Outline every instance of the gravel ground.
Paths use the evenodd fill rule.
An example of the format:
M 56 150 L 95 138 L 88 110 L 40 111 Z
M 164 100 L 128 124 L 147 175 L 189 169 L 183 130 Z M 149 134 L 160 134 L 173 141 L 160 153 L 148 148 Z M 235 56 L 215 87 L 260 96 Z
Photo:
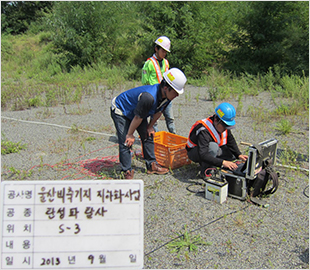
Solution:
M 291 163 L 297 170 L 286 168 L 278 165 L 274 168 L 280 173 L 280 185 L 278 191 L 266 199 L 270 206 L 266 208 L 261 208 L 246 201 L 242 201 L 228 197 L 226 203 L 220 204 L 205 199 L 201 188 L 202 180 L 197 178 L 198 167 L 195 163 L 181 167 L 163 176 L 145 174 L 145 165 L 139 157 L 132 160 L 135 171 L 135 179 L 144 179 L 144 217 L 145 221 L 144 234 L 144 268 L 159 269 L 230 268 L 234 269 L 257 268 L 309 268 L 309 185 L 308 180 L 309 128 L 308 117 L 292 117 L 293 131 L 287 135 L 278 134 L 275 128 L 278 119 L 258 124 L 258 119 L 267 111 L 275 109 L 277 104 L 289 104 L 290 100 L 285 100 L 272 96 L 268 93 L 263 93 L 255 97 L 245 96 L 239 102 L 233 99 L 227 100 L 237 108 L 238 113 L 236 129 L 232 131 L 238 143 L 243 141 L 255 144 L 274 137 L 279 141 L 278 145 L 279 153 L 285 149 L 290 149 L 297 162 Z M 119 169 L 117 162 L 118 149 L 115 136 L 115 131 L 109 110 L 111 96 L 85 97 L 79 105 L 63 106 L 48 108 L 34 108 L 22 111 L 2 111 L 1 126 L 2 137 L 14 142 L 20 142 L 27 145 L 26 149 L 16 154 L 1 155 L 2 180 L 23 180 L 98 179 L 98 169 L 102 177 L 117 178 Z M 208 100 L 207 88 L 187 86 L 185 94 L 174 100 L 173 106 L 177 131 L 179 135 L 187 137 L 190 128 L 195 121 L 211 115 L 217 103 Z M 167 245 L 187 231 L 191 237 L 198 236 L 208 244 L 199 244 L 196 252 L 185 249 L 178 252 L 171 252 Z M 162 119 L 158 121 L 160 130 L 166 130 L 165 123 Z M 134 152 L 141 149 L 138 139 L 134 145 Z M 97 157 L 100 161 L 98 167 L 92 166 Z M 245 152 L 248 147 L 240 145 L 241 151 Z M 82 172 L 82 164 L 87 170 Z M 78 131 L 82 129 L 90 132 Z

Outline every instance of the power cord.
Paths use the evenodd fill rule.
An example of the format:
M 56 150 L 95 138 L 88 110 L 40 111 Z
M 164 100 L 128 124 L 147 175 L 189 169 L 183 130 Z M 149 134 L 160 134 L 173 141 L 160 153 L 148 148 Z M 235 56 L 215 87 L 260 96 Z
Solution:
M 216 222 L 230 215 L 232 215 L 239 212 L 244 210 L 250 206 L 250 205 L 245 206 L 245 207 L 238 210 L 233 211 L 218 218 L 208 223 L 190 231 L 187 233 L 192 233 L 199 230 Z M 184 234 L 183 234 L 176 237 L 174 238 L 149 252 L 145 254 L 144 255 L 144 256 L 148 256 L 158 250 L 170 243 L 177 239 L 178 239 L 184 236 Z
M 303 191 L 303 193 L 308 199 L 309 197 L 309 185 L 305 187 Z M 308 195 L 306 192 L 308 189 Z
M 204 183 L 194 182 L 196 183 L 193 183 L 187 187 L 186 186 L 186 190 L 187 190 L 192 193 L 199 194 L 205 193 L 205 192 L 204 188 L 203 190 L 199 190 L 202 188 L 203 188 Z M 193 187 L 194 186 L 201 186 L 200 188 L 196 190 L 191 189 L 191 187 Z
M 202 177 L 202 180 L 205 182 L 207 182 L 206 177 L 207 179 L 209 178 L 217 175 L 218 171 L 216 168 L 207 168 L 204 172 L 205 177 Z M 203 189 L 204 183 L 196 182 L 191 184 L 185 189 L 192 193 L 199 194 L 205 193 L 205 191 L 204 189 L 200 191 L 199 189 L 197 190 L 192 190 L 191 187 L 196 186 L 202 186 Z M 199 172 L 198 176 L 202 175 L 201 174 L 201 172 Z

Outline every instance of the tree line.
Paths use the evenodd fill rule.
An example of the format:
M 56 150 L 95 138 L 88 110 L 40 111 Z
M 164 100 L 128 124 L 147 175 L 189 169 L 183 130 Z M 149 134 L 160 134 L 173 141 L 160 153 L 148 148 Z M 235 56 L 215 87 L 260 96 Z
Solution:
M 21 35 L 45 33 L 45 41 L 53 44 L 52 49 L 62 70 L 69 72 L 73 66 L 87 67 L 102 63 L 111 66 L 124 66 L 133 65 L 133 69 L 140 70 L 147 57 L 151 56 L 154 50 L 154 40 L 161 35 L 169 36 L 171 42 L 171 53 L 167 56 L 172 66 L 180 68 L 189 76 L 197 78 L 214 68 L 223 69 L 238 75 L 245 73 L 256 75 L 265 73 L 272 69 L 280 70 L 281 74 L 308 75 L 309 69 L 309 1 L 167 1 L 34 1 L 1 1 L 1 25 L 2 35 Z M 138 73 L 133 72 L 133 77 Z

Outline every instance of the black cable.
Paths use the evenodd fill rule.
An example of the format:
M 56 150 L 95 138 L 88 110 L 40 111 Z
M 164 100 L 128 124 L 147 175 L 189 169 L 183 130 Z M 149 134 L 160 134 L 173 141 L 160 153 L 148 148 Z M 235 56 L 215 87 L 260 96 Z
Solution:
M 236 210 L 228 214 L 224 214 L 224 215 L 202 226 L 201 226 L 196 229 L 189 231 L 189 233 L 191 233 L 199 230 L 220 220 L 223 218 L 236 213 L 244 210 L 250 206 L 251 205 L 247 205 L 247 206 L 238 210 Z M 176 237 L 158 247 L 148 253 L 144 254 L 144 256 L 147 256 L 160 249 L 168 244 L 173 241 L 184 236 L 184 234 L 183 234 Z
M 200 191 L 198 190 L 191 190 L 190 187 L 198 185 L 196 186 L 203 186 L 203 184 L 198 182 L 196 182 L 192 184 L 187 187 L 186 186 L 186 190 L 187 190 L 192 193 L 198 194 L 203 193 L 205 193 L 205 190 Z
M 218 172 L 219 171 L 215 168 L 207 168 L 204 173 L 206 178 L 202 178 L 202 180 L 206 183 L 207 183 L 207 179 L 211 177 L 216 177 L 216 175 Z M 192 184 L 187 187 L 186 186 L 186 190 L 188 190 L 190 192 L 197 194 L 204 193 L 205 191 L 206 190 L 201 191 L 197 190 L 198 191 L 191 190 L 190 187 L 195 185 L 199 185 L 203 186 L 203 183 L 196 182 Z M 211 173 L 208 173 L 209 172 Z
M 305 187 L 303 191 L 303 193 L 308 199 L 309 197 L 309 185 Z M 306 190 L 308 189 L 308 194 L 306 194 Z

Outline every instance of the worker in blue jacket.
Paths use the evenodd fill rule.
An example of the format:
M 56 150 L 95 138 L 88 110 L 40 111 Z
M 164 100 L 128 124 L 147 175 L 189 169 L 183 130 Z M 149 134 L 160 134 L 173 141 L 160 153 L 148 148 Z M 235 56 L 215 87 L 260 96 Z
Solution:
M 134 171 L 131 167 L 131 156 L 130 149 L 135 140 L 134 133 L 137 130 L 141 140 L 143 154 L 146 164 L 148 174 L 164 174 L 168 173 L 169 169 L 161 167 L 156 161 L 154 150 L 154 144 L 153 137 L 155 132 L 153 126 L 173 99 L 184 92 L 184 86 L 186 82 L 186 77 L 182 71 L 176 68 L 171 68 L 163 74 L 163 79 L 160 84 L 142 86 L 125 91 L 112 100 L 111 111 L 111 116 L 114 122 L 118 138 L 119 148 L 119 157 L 121 165 L 121 170 L 124 175 L 125 179 L 133 179 Z M 149 123 L 147 119 L 150 115 L 151 119 Z

